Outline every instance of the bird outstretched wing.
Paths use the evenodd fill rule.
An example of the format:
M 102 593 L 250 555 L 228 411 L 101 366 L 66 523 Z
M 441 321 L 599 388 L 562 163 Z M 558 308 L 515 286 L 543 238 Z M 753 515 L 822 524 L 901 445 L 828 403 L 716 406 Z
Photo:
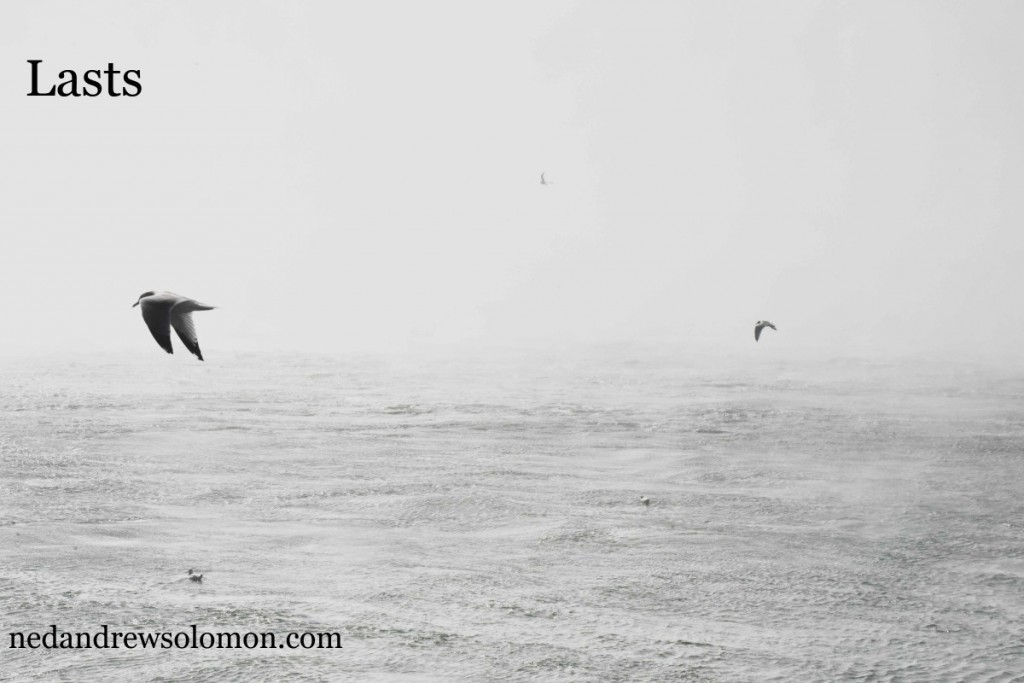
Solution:
M 147 301 L 143 300 L 141 304 L 143 318 L 157 343 L 169 354 L 173 354 L 173 350 L 170 335 L 170 316 L 168 308 L 157 303 Z
M 172 309 L 169 316 L 169 321 L 186 348 L 200 360 L 203 360 L 202 354 L 198 344 L 198 341 L 190 311 L 180 312 Z M 170 344 L 168 331 L 168 346 L 164 348 L 169 348 Z

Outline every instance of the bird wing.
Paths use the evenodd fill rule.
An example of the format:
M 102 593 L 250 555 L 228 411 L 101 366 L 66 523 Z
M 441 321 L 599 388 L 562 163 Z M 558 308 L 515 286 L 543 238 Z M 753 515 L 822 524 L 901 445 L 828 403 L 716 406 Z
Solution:
M 180 311 L 172 309 L 169 316 L 169 321 L 186 348 L 200 360 L 203 360 L 190 311 Z M 170 345 L 168 332 L 168 346 Z
M 170 316 L 169 307 L 161 302 L 143 299 L 141 303 L 142 315 L 152 335 L 159 345 L 169 354 L 173 354 L 173 350 L 170 335 Z
M 777 331 L 777 329 L 775 325 L 769 322 L 765 322 L 766 325 L 772 329 Z
M 763 328 L 763 325 L 756 325 L 754 329 L 755 342 L 756 341 L 760 340 L 759 339 L 760 334 Z

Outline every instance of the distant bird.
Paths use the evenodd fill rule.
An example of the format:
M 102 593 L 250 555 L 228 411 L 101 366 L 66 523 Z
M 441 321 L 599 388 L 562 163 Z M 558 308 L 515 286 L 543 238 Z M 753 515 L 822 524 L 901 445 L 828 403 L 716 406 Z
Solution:
M 650 500 L 648 497 L 641 495 L 640 498 L 640 503 L 648 508 L 650 504 Z
M 543 172 L 541 175 L 540 185 L 547 185 L 554 184 L 549 181 L 545 181 L 545 175 Z
M 203 579 L 203 574 L 199 573 L 194 573 L 194 569 L 190 568 L 187 572 L 189 580 L 192 582 L 201 583 Z
M 778 331 L 775 325 L 768 321 L 758 321 L 755 325 L 754 331 L 755 341 L 758 341 L 762 331 L 765 327 L 769 327 L 772 329 Z
M 177 334 L 188 350 L 200 360 L 204 361 L 199 345 L 191 315 L 193 311 L 211 310 L 215 307 L 202 304 L 192 299 L 169 292 L 156 292 L 150 291 L 142 294 L 133 307 L 141 305 L 142 316 L 157 343 L 169 354 L 173 353 L 169 329 L 173 327 Z

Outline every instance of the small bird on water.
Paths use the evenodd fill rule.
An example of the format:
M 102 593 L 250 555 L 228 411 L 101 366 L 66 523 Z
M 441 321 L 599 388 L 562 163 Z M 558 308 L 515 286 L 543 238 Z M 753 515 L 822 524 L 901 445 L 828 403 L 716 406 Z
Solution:
M 192 582 L 201 583 L 203 579 L 203 574 L 199 573 L 194 573 L 194 569 L 190 568 L 187 572 L 189 580 Z
M 639 500 L 641 504 L 647 507 L 651 506 L 650 505 L 650 500 L 648 497 L 641 495 Z
M 216 307 L 203 304 L 189 298 L 169 292 L 158 292 L 151 291 L 141 294 L 133 307 L 141 305 L 142 316 L 157 343 L 169 354 L 173 354 L 170 335 L 170 330 L 172 326 L 188 350 L 200 360 L 204 361 L 199 345 L 191 315 L 193 311 L 211 310 Z
M 768 321 L 758 321 L 755 325 L 754 331 L 755 341 L 758 341 L 762 331 L 765 327 L 769 327 L 772 329 L 778 331 L 775 325 Z

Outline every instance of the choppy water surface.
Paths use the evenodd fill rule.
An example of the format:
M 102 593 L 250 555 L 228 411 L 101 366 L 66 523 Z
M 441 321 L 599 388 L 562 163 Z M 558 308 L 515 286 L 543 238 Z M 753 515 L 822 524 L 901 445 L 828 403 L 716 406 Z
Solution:
M 696 358 L 677 350 L 608 352 L 472 359 L 222 355 L 204 364 L 154 353 L 128 358 L 4 362 L 0 372 L 0 674 L 4 680 L 221 681 L 295 680 L 1022 681 L 1024 657 L 1024 373 L 962 366 Z M 177 631 L 193 624 L 208 631 L 333 631 L 341 633 L 343 650 L 12 650 L 9 632 L 46 629 L 52 623 L 65 630 Z M 184 580 L 191 565 L 207 575 L 201 586 Z

